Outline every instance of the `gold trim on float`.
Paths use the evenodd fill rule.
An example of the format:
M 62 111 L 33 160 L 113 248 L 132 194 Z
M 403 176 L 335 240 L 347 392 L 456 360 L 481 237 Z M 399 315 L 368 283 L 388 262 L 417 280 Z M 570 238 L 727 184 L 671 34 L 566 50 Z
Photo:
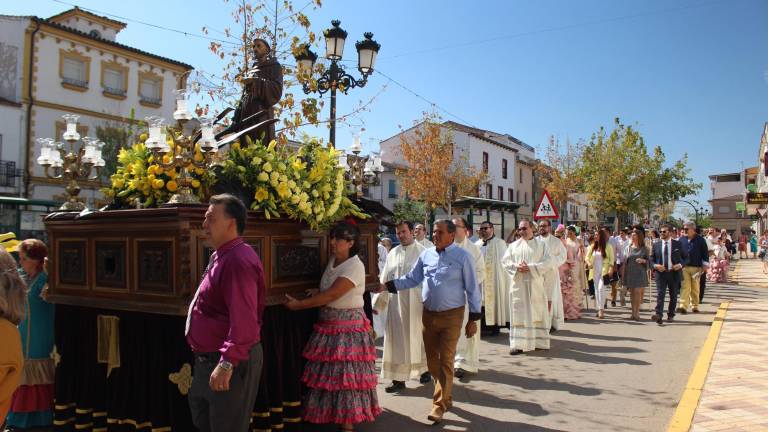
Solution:
M 93 423 L 91 422 L 92 423 L 80 424 L 75 424 L 75 429 L 81 430 L 84 429 L 92 428 L 93 427 Z
M 302 421 L 302 419 L 301 417 L 289 418 L 285 418 L 284 416 L 283 420 L 284 422 L 293 423 L 298 423 Z
M 58 425 L 57 426 L 61 425 L 65 425 L 71 423 L 72 423 L 75 421 L 75 417 L 72 417 L 65 420 L 54 420 L 54 425 Z
M 94 410 L 92 409 L 84 409 L 76 408 L 75 412 L 77 413 L 75 414 L 87 414 L 92 412 Z
M 76 403 L 68 403 L 70 404 L 60 405 L 55 405 L 55 409 L 62 410 L 68 409 L 76 406 Z
M 300 401 L 297 401 L 293 402 L 283 402 L 283 406 L 293 407 L 300 406 L 301 406 L 301 402 Z
M 270 417 L 270 413 L 268 412 L 252 412 L 251 417 L 255 417 L 264 418 Z

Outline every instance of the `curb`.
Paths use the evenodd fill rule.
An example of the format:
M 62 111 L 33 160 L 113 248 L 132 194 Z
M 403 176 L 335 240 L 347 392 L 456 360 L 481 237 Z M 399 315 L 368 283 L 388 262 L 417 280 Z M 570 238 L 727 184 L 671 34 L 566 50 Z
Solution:
M 686 432 L 690 429 L 696 409 L 697 409 L 708 373 L 711 362 L 714 355 L 727 310 L 729 306 L 730 302 L 723 302 L 719 307 L 710 329 L 709 333 L 702 347 L 693 369 L 690 375 L 683 394 L 668 427 L 668 432 Z

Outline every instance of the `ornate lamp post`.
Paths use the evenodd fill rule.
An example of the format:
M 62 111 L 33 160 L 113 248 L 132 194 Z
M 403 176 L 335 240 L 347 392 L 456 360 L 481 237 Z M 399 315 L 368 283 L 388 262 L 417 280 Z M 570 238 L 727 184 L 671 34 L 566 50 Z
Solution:
M 367 156 L 360 156 L 362 149 L 359 136 L 355 136 L 353 143 L 350 147 L 351 154 L 346 154 L 342 152 L 339 156 L 339 164 L 345 168 L 345 178 L 353 185 L 357 199 L 362 198 L 364 186 L 370 186 L 379 184 L 379 176 L 383 169 L 381 157 L 379 155 Z
M 324 30 L 326 46 L 326 57 L 330 62 L 330 66 L 317 81 L 317 88 L 313 89 L 305 81 L 303 88 L 305 95 L 314 92 L 323 95 L 330 90 L 331 96 L 330 145 L 335 148 L 336 116 L 336 89 L 346 94 L 350 88 L 365 86 L 368 77 L 373 73 L 376 57 L 381 45 L 373 40 L 373 33 L 368 32 L 364 33 L 364 40 L 357 42 L 356 47 L 358 54 L 358 69 L 362 75 L 362 79 L 357 79 L 347 73 L 339 62 L 342 58 L 347 32 L 340 27 L 340 20 L 332 20 L 332 28 Z M 295 56 L 298 65 L 299 73 L 311 74 L 315 62 L 318 56 L 305 44 L 299 54 Z
M 177 122 L 177 126 L 164 126 L 164 119 L 159 117 L 146 117 L 149 127 L 148 136 L 145 145 L 152 153 L 157 164 L 165 170 L 180 169 L 177 179 L 179 189 L 167 203 L 172 205 L 183 204 L 200 204 L 199 198 L 192 191 L 192 179 L 189 175 L 188 169 L 207 168 L 211 165 L 218 149 L 218 145 L 214 136 L 213 125 L 213 119 L 207 118 L 195 119 L 188 107 L 188 91 L 184 89 L 175 90 L 177 106 L 173 116 Z M 195 159 L 195 146 L 198 142 L 203 156 L 202 160 Z M 170 133 L 173 145 L 168 145 L 166 132 Z
M 65 190 L 68 195 L 68 200 L 58 209 L 62 211 L 81 211 L 87 208 L 78 198 L 81 189 L 77 180 L 94 180 L 98 177 L 100 168 L 104 166 L 105 162 L 101 153 L 104 143 L 95 138 L 82 137 L 83 144 L 75 151 L 75 144 L 81 140 L 81 136 L 77 131 L 77 121 L 79 116 L 71 114 L 65 114 L 66 130 L 63 134 L 62 139 L 69 144 L 67 153 L 62 143 L 50 138 L 39 138 L 35 140 L 40 144 L 41 150 L 37 161 L 40 166 L 44 167 L 46 177 L 53 179 L 61 179 L 67 183 Z

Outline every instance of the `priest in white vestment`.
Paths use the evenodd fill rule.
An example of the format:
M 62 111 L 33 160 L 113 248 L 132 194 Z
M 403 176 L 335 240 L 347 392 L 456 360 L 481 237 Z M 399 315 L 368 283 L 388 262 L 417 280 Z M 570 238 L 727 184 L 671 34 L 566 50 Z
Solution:
M 429 382 L 430 377 L 427 371 L 426 356 L 423 343 L 422 330 L 422 314 L 423 306 L 420 290 L 413 289 L 394 294 L 386 292 L 379 293 L 373 304 L 378 314 L 386 316 L 385 325 L 381 379 L 393 381 L 391 385 L 384 390 L 390 394 L 406 389 L 405 382 L 411 379 L 420 377 L 422 383 Z M 400 244 L 389 251 L 384 267 L 380 275 L 380 282 L 383 283 L 395 279 L 408 273 L 425 249 L 422 245 L 415 241 L 412 222 L 403 221 L 397 225 L 396 232 Z
M 414 231 L 416 240 L 420 245 L 427 249 L 435 246 L 426 236 L 427 232 L 425 226 L 420 223 L 415 225 Z
M 454 366 L 455 369 L 454 376 L 458 378 L 462 378 L 466 372 L 475 373 L 479 372 L 479 357 L 480 331 L 477 331 L 471 338 L 467 338 L 465 332 L 462 332 L 458 340 Z M 452 220 L 456 227 L 456 230 L 454 243 L 468 252 L 473 257 L 475 264 L 477 285 L 481 292 L 485 275 L 485 269 L 484 260 L 479 248 L 470 240 L 471 228 L 468 228 L 467 221 L 463 218 L 452 218 Z M 469 306 L 464 309 L 464 316 L 463 327 L 466 327 L 469 317 Z
M 495 236 L 494 225 L 487 221 L 480 224 L 480 239 L 476 243 L 484 257 L 485 275 L 483 285 L 483 297 L 485 325 L 489 327 L 494 335 L 499 333 L 499 327 L 505 327 L 510 322 L 509 313 L 509 276 L 501 264 L 501 260 L 507 249 L 508 245 L 504 240 Z
M 547 255 L 549 264 L 543 275 L 543 281 L 547 296 L 550 309 L 548 328 L 554 331 L 560 329 L 564 324 L 564 312 L 560 279 L 559 267 L 567 261 L 567 250 L 561 240 L 552 234 L 551 222 L 545 219 L 540 221 L 538 227 L 539 237 L 536 238 L 544 247 L 544 253 Z
M 550 265 L 544 251 L 544 244 L 533 238 L 533 230 L 531 222 L 526 219 L 519 221 L 518 230 L 521 237 L 509 246 L 502 260 L 502 265 L 510 276 L 510 354 L 513 355 L 537 349 L 549 349 L 550 345 L 549 324 L 547 301 L 548 296 L 543 283 L 543 274 Z

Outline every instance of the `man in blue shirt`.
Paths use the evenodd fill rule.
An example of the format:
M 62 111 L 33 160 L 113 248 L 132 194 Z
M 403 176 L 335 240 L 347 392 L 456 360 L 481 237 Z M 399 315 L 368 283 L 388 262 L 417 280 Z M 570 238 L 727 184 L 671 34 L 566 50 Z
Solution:
M 692 309 L 694 313 L 699 313 L 698 306 L 700 301 L 699 288 L 700 278 L 704 276 L 703 270 L 709 266 L 708 259 L 708 247 L 705 239 L 697 234 L 695 223 L 691 222 L 685 222 L 683 230 L 687 235 L 680 238 L 681 246 L 688 256 L 684 261 L 683 276 L 679 312 L 683 314 L 687 313 L 689 304 L 692 304 Z
M 435 246 L 424 251 L 408 274 L 382 285 L 381 290 L 387 290 L 392 293 L 420 286 L 422 290 L 423 311 L 422 318 L 423 329 L 422 334 L 426 353 L 428 370 L 435 379 L 435 388 L 433 396 L 433 407 L 427 419 L 436 423 L 441 421 L 444 414 L 452 405 L 451 393 L 454 375 L 454 359 L 463 321 L 465 306 L 469 306 L 469 320 L 464 330 L 467 338 L 471 338 L 477 331 L 477 322 L 481 317 L 481 296 L 476 277 L 474 260 L 468 252 L 454 244 L 456 225 L 451 220 L 437 220 L 433 228 L 433 239 Z

